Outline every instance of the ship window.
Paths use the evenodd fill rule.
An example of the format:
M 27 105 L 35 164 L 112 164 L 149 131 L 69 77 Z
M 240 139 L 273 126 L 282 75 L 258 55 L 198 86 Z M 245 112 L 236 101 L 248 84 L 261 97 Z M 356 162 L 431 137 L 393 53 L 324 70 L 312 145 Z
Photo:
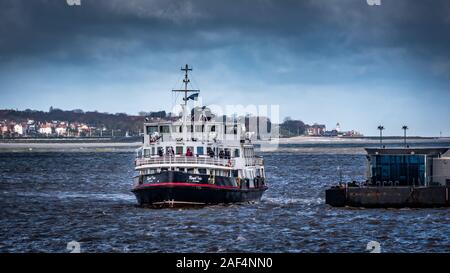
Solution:
M 158 154 L 159 156 L 163 156 L 164 152 L 163 151 L 163 147 L 158 147 Z
M 147 126 L 146 129 L 148 135 L 152 135 L 150 134 L 154 133 L 158 131 L 158 126 Z
M 215 125 L 212 125 L 210 129 L 210 132 L 215 132 Z
M 188 168 L 187 170 L 187 174 L 188 173 L 194 174 L 194 169 L 192 168 Z
M 234 157 L 240 157 L 240 150 L 239 149 L 235 149 L 234 152 Z
M 206 174 L 206 169 L 198 169 L 198 173 L 201 174 Z
M 371 162 L 372 166 L 372 182 L 381 181 L 381 182 L 398 181 L 399 186 L 421 185 L 425 185 L 425 156 L 421 155 L 379 155 Z
M 195 126 L 196 128 L 195 127 L 196 132 L 204 132 L 204 125 L 197 125 Z
M 149 157 L 150 155 L 150 151 L 151 153 L 150 149 L 144 149 L 144 157 Z
M 174 125 L 172 127 L 171 125 L 172 131 L 172 132 L 177 133 L 181 133 L 182 131 L 182 126 Z
M 176 149 L 176 154 L 178 155 L 182 155 L 183 153 L 183 147 L 181 146 L 177 146 Z
M 197 155 L 203 155 L 204 153 L 204 147 L 200 146 L 198 146 L 197 149 Z
M 226 148 L 225 150 L 224 148 L 224 158 L 226 159 L 230 159 L 231 155 L 230 149 Z
M 166 155 L 171 155 L 172 154 L 173 156 L 173 148 L 170 146 L 166 146 Z
M 160 126 L 160 133 L 170 133 L 170 127 L 168 126 Z

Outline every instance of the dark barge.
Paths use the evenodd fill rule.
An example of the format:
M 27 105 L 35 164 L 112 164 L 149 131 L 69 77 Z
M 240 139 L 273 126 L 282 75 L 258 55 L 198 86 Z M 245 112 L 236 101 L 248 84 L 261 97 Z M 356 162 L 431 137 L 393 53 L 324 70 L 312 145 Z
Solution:
M 399 208 L 408 207 L 413 208 L 436 207 L 449 207 L 450 177 L 450 157 L 449 148 L 383 148 L 377 149 L 366 149 L 368 166 L 367 180 L 360 184 L 354 182 L 347 184 L 341 184 L 326 190 L 326 203 L 332 206 L 339 207 L 349 206 L 354 207 L 379 208 Z

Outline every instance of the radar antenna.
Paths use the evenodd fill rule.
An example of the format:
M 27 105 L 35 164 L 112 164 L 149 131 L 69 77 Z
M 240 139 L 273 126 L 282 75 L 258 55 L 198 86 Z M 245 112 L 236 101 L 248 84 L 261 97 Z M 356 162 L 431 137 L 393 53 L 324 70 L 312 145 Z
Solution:
M 187 64 L 186 63 L 185 67 L 181 67 L 181 71 L 183 71 L 185 72 L 185 76 L 183 80 L 184 85 L 184 89 L 176 89 L 171 91 L 174 92 L 184 92 L 184 104 L 187 105 L 188 97 L 188 93 L 199 93 L 200 91 L 201 90 L 189 89 L 188 90 L 188 85 L 190 82 L 190 80 L 188 76 L 188 72 L 194 70 Z

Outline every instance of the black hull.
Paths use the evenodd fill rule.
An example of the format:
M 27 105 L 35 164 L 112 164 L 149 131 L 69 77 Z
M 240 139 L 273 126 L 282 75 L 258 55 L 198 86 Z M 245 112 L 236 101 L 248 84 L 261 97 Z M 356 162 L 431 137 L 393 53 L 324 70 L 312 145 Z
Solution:
M 205 181 L 203 175 L 199 175 L 198 183 L 186 178 L 190 176 L 186 173 L 174 172 L 168 172 L 154 175 L 152 179 L 153 183 L 142 183 L 136 186 L 132 191 L 135 195 L 139 206 L 153 206 L 157 207 L 164 206 L 171 207 L 180 206 L 203 205 L 226 204 L 259 201 L 267 187 L 258 183 L 258 187 L 247 188 L 244 183 L 236 184 L 234 179 L 227 177 L 218 178 L 216 183 L 212 184 Z
M 147 205 L 154 206 L 167 206 L 200 205 L 225 204 L 259 201 L 266 188 L 254 189 L 227 189 L 210 187 L 209 185 L 199 185 L 201 184 L 193 186 L 173 185 L 154 185 L 150 187 L 144 187 L 133 190 L 139 205 L 143 206 Z

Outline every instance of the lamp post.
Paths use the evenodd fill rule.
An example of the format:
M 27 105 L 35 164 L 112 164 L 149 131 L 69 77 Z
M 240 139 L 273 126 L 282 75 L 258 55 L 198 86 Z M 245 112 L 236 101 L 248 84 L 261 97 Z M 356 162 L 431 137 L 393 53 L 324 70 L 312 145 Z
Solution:
M 406 148 L 407 146 L 407 140 L 406 131 L 409 129 L 408 126 L 404 125 L 402 128 L 404 131 L 404 144 Z
M 381 149 L 383 147 L 382 140 L 382 131 L 385 129 L 384 126 L 380 125 L 379 124 L 378 129 L 380 132 L 380 143 Z

